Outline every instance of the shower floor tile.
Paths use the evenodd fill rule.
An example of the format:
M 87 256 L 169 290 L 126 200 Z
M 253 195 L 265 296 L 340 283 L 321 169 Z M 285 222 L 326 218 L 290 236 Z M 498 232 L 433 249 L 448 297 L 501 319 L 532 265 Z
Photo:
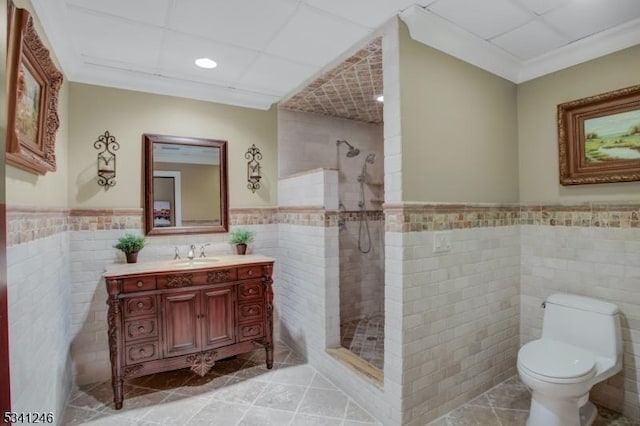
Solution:
M 361 358 L 378 368 L 383 370 L 384 362 L 384 314 L 378 314 L 366 318 L 348 321 L 341 325 L 341 334 L 342 338 L 341 345 Z

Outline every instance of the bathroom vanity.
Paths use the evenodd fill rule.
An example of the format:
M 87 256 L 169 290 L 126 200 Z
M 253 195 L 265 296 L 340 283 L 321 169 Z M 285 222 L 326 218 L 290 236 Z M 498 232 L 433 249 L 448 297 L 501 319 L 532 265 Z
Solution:
M 267 369 L 273 367 L 273 299 L 272 282 L 273 258 L 256 255 L 246 255 L 128 264 L 109 265 L 104 275 L 108 294 L 108 335 L 115 407 L 121 409 L 123 401 L 123 383 L 125 379 L 188 367 L 196 374 L 204 376 L 219 359 L 223 359 L 261 347 L 265 349 Z

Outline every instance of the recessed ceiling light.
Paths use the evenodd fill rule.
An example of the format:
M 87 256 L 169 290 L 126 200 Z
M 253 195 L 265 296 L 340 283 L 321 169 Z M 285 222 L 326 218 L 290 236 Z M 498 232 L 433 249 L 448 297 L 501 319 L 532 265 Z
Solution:
M 200 58 L 195 60 L 195 64 L 199 67 L 208 69 L 212 69 L 216 67 L 217 67 L 217 63 L 211 59 L 209 58 Z
M 384 103 L 384 99 L 383 95 L 381 95 L 377 97 L 376 100 L 377 101 L 382 103 L 383 101 Z

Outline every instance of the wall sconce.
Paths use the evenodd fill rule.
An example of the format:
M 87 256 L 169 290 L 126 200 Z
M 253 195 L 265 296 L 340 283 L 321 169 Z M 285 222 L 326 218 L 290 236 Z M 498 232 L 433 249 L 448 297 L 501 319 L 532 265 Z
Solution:
M 247 164 L 247 178 L 248 182 L 247 188 L 251 190 L 253 194 L 254 192 L 260 188 L 261 172 L 261 168 L 260 164 L 257 160 L 262 160 L 262 155 L 259 149 L 253 144 L 248 150 L 245 155 L 246 159 L 250 160 Z
M 115 185 L 116 167 L 116 157 L 115 153 L 120 147 L 114 136 L 111 135 L 107 130 L 104 134 L 99 136 L 98 140 L 94 142 L 95 149 L 101 150 L 97 156 L 97 166 L 98 184 L 105 187 L 106 190 Z

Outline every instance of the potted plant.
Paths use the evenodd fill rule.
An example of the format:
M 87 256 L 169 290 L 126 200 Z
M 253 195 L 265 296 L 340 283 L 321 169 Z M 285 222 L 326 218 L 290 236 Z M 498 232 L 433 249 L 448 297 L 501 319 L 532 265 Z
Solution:
M 138 253 L 146 244 L 146 239 L 142 236 L 127 233 L 122 237 L 119 238 L 117 244 L 113 246 L 115 248 L 125 253 L 127 261 L 127 263 L 137 263 L 137 257 Z
M 253 241 L 254 236 L 253 232 L 245 229 L 238 229 L 230 232 L 230 243 L 236 245 L 237 254 L 242 255 L 246 254 L 247 244 Z

